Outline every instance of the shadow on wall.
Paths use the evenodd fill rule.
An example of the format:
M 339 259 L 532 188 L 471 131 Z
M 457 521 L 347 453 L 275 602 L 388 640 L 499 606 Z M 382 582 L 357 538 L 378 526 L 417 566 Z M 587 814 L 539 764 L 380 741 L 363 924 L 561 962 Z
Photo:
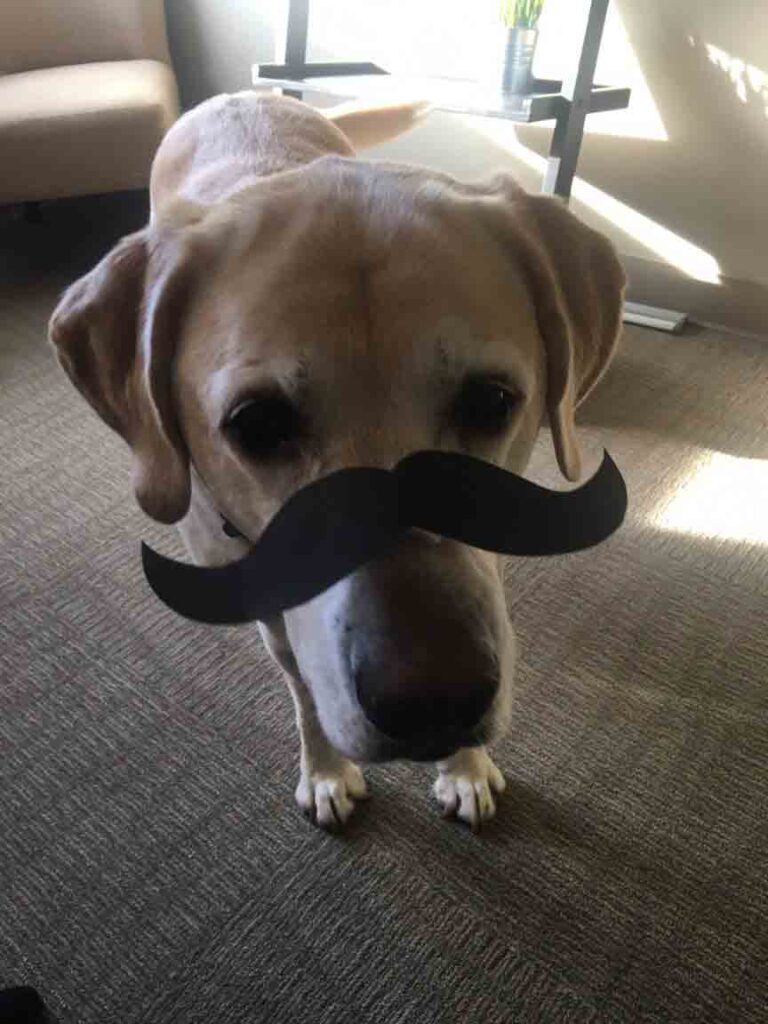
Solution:
M 768 283 L 768 264 L 765 259 L 765 238 L 768 233 L 768 214 L 764 181 L 768 155 L 768 75 L 746 53 L 756 37 L 768 38 L 768 8 L 762 14 L 751 0 L 738 0 L 727 8 L 687 0 L 670 6 L 665 0 L 614 0 L 669 138 L 665 141 L 592 134 L 587 137 L 579 167 L 581 177 L 711 255 L 727 277 Z M 540 155 L 546 154 L 550 138 L 548 129 L 534 126 L 519 129 L 518 139 Z M 734 24 L 741 48 L 733 56 L 720 35 L 726 31 L 735 47 Z
M 768 74 L 763 66 L 768 35 L 768 8 L 741 0 L 728 7 L 699 0 L 613 0 L 613 50 L 604 55 L 609 82 L 623 85 L 620 53 L 625 51 L 634 104 L 627 112 L 590 117 L 573 200 L 573 211 L 613 238 L 627 261 L 635 299 L 691 309 L 697 317 L 764 334 L 768 325 L 768 262 L 765 257 L 768 216 L 763 179 L 768 160 Z M 486 178 L 499 169 L 511 172 L 529 189 L 538 191 L 552 132 L 551 124 L 516 127 L 501 120 L 434 114 L 416 132 L 371 154 L 425 163 L 461 177 Z M 553 73 L 568 56 L 573 33 L 554 33 L 547 73 Z
M 179 84 L 182 106 L 187 109 L 216 94 L 250 88 L 252 64 L 270 60 L 274 57 L 274 29 L 271 22 L 269 6 L 249 0 L 165 0 L 169 44 Z

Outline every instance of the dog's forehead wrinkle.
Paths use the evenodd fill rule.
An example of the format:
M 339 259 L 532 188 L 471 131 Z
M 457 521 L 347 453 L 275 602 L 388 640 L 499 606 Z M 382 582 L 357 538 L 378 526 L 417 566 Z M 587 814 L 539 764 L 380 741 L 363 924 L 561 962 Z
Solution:
M 298 401 L 306 390 L 309 377 L 309 361 L 303 354 L 295 357 L 274 358 L 254 356 L 243 359 L 226 361 L 205 378 L 205 397 L 215 416 L 220 417 L 234 402 L 246 398 L 251 391 L 282 390 Z
M 434 333 L 434 345 L 435 361 L 444 380 L 452 382 L 466 376 L 487 375 L 516 385 L 521 391 L 526 391 L 531 371 L 522 352 L 506 335 L 498 337 L 458 317 L 451 317 L 442 319 Z

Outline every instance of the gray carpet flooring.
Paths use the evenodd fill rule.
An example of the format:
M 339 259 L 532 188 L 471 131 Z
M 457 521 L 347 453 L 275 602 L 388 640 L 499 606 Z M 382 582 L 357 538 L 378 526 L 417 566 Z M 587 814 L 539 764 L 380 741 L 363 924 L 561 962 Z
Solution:
M 32 983 L 65 1024 L 231 1024 L 263 1020 L 320 1024 L 436 1024 L 440 1022 L 756 1022 L 768 1020 L 768 642 L 766 631 L 768 545 L 768 344 L 695 329 L 680 338 L 628 328 L 621 354 L 582 416 L 582 436 L 592 461 L 606 444 L 627 475 L 633 507 L 625 529 L 594 552 L 551 561 L 508 563 L 509 604 L 524 650 L 513 730 L 494 752 L 511 785 L 494 824 L 479 837 L 440 819 L 431 801 L 427 766 L 387 765 L 367 772 L 373 794 L 343 838 L 314 831 L 292 805 L 298 753 L 290 703 L 254 629 L 201 628 L 176 618 L 148 595 L 137 558 L 140 537 L 173 551 L 174 539 L 144 519 L 129 499 L 127 455 L 60 375 L 45 344 L 45 324 L 60 288 L 143 216 L 139 203 L 120 198 L 51 205 L 41 226 L 0 219 L 0 985 Z M 557 480 L 546 435 L 531 467 L 536 479 Z

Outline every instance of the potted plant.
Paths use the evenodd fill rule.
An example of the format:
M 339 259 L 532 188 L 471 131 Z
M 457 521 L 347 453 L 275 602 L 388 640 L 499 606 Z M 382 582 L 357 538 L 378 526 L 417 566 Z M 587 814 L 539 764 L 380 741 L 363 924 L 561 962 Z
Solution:
M 538 34 L 538 23 L 545 0 L 501 0 L 501 18 L 506 30 L 506 35 L 502 71 L 502 87 L 505 92 L 517 94 L 530 92 L 533 79 L 532 68 Z

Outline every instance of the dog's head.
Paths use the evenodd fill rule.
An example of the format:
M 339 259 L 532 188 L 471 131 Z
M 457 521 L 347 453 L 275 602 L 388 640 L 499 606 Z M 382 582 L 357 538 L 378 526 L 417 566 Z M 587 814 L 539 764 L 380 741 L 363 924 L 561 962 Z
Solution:
M 416 449 L 447 449 L 465 452 L 521 473 L 543 420 L 548 417 L 560 467 L 570 481 L 581 475 L 573 412 L 606 367 L 618 336 L 624 278 L 611 245 L 552 199 L 529 196 L 507 178 L 476 188 L 424 170 L 330 156 L 302 168 L 263 179 L 238 195 L 207 208 L 181 202 L 139 233 L 125 239 L 91 273 L 69 289 L 54 315 L 50 332 L 63 366 L 90 404 L 132 447 L 136 497 L 148 516 L 169 524 L 185 516 L 190 500 L 192 466 L 220 514 L 253 540 L 290 495 L 315 478 L 345 466 L 391 466 Z M 434 758 L 490 738 L 507 716 L 514 649 L 496 556 L 414 531 L 399 547 L 283 617 L 285 630 L 328 737 L 342 751 L 361 760 L 398 756 Z

